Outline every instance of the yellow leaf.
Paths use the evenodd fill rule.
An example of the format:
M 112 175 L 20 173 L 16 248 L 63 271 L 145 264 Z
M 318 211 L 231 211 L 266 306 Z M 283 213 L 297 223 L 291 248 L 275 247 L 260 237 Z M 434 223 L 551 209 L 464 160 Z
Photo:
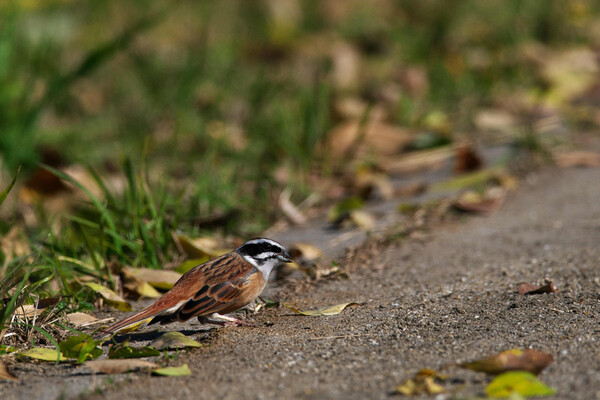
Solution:
M 446 379 L 446 376 L 442 375 L 431 369 L 422 369 L 415 374 L 412 378 L 408 379 L 396 387 L 392 392 L 392 394 L 400 394 L 410 396 L 424 394 L 437 394 L 444 393 L 445 391 L 444 387 L 437 383 L 436 380 L 442 381 Z
M 358 306 L 361 305 L 353 301 L 348 303 L 344 303 L 331 306 L 323 307 L 316 310 L 302 311 L 295 308 L 291 306 L 286 304 L 281 304 L 290 309 L 294 312 L 298 314 L 309 316 L 321 316 L 336 315 L 342 312 L 345 308 Z
M 169 349 L 177 349 L 189 347 L 202 347 L 203 345 L 196 341 L 186 336 L 180 332 L 172 331 L 166 333 L 155 340 L 151 344 L 151 346 L 158 350 Z
M 147 282 L 142 282 L 136 289 L 137 292 L 140 296 L 148 298 L 157 298 L 162 296 L 162 294 L 155 289 L 152 285 Z
M 155 369 L 151 372 L 154 374 L 166 376 L 184 376 L 191 375 L 191 371 L 189 369 L 187 364 L 185 364 L 179 367 L 168 367 Z
M 33 348 L 29 350 L 23 354 L 28 357 L 45 361 L 66 361 L 67 359 L 59 352 L 55 349 L 43 348 Z
M 131 305 L 127 302 L 120 296 L 110 289 L 103 286 L 99 284 L 89 282 L 84 284 L 103 297 L 109 305 L 121 311 L 131 311 L 132 309 Z
M 209 238 L 197 238 L 193 239 L 183 235 L 176 235 L 175 238 L 182 248 L 190 258 L 201 258 L 206 257 L 213 258 L 231 251 L 227 249 L 218 248 L 218 243 L 215 239 Z

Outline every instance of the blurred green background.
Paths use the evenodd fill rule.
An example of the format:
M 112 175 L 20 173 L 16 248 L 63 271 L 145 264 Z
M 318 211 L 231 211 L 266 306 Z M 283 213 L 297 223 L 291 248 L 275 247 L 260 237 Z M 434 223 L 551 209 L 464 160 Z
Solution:
M 148 179 L 162 188 L 188 214 L 200 218 L 233 211 L 246 215 L 244 232 L 258 232 L 272 221 L 273 190 L 292 185 L 298 201 L 310 191 L 310 172 L 327 173 L 326 152 L 322 145 L 333 127 L 341 121 L 360 117 L 368 105 L 382 112 L 387 123 L 437 135 L 445 144 L 459 134 L 477 135 L 476 113 L 483 107 L 505 110 L 521 118 L 540 104 L 560 105 L 572 92 L 553 92 L 557 85 L 544 62 L 557 52 L 582 47 L 593 52 L 600 43 L 599 2 L 589 0 L 405 1 L 305 1 L 287 0 L 253 1 L 1 1 L 0 44 L 0 159 L 6 183 L 21 165 L 24 177 L 32 173 L 40 161 L 53 165 L 91 165 L 100 173 L 122 169 L 124 160 L 131 160 L 134 169 L 147 168 Z M 284 179 L 277 180 L 277 171 L 285 170 Z

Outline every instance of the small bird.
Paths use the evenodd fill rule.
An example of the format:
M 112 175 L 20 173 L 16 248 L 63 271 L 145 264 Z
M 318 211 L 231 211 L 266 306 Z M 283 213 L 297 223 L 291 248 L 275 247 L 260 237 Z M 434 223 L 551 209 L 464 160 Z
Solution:
M 177 321 L 186 321 L 194 317 L 198 318 L 199 322 L 228 326 L 251 325 L 245 321 L 224 315 L 242 308 L 257 298 L 266 286 L 271 271 L 280 264 L 293 261 L 282 245 L 273 240 L 265 238 L 256 238 L 248 241 L 233 251 L 192 268 L 179 279 L 172 288 L 149 307 L 99 332 L 96 337 L 103 338 L 146 319 L 152 318 L 149 324 L 159 323 L 163 325 Z

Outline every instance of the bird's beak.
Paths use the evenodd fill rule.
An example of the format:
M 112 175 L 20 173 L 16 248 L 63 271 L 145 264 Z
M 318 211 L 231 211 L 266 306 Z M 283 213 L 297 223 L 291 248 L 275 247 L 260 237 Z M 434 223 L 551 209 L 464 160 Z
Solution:
M 283 252 L 285 253 L 278 255 L 278 259 L 283 262 L 285 263 L 289 263 L 293 262 L 291 257 L 287 252 Z

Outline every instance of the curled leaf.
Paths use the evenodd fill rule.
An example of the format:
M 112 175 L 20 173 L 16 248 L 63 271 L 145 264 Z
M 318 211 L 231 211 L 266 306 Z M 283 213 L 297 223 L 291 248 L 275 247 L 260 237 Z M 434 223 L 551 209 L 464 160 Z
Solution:
M 170 367 L 160 368 L 152 370 L 152 373 L 156 375 L 169 376 L 186 376 L 191 375 L 191 372 L 187 364 L 183 364 L 182 366 L 178 367 Z
M 93 372 L 107 374 L 114 374 L 125 373 L 125 372 L 143 369 L 157 368 L 158 364 L 144 360 L 130 359 L 119 359 L 117 360 L 97 360 L 84 362 L 84 365 L 90 368 Z
M 309 316 L 321 316 L 336 315 L 342 312 L 345 308 L 350 307 L 355 307 L 361 305 L 355 302 L 350 302 L 348 303 L 344 303 L 331 306 L 323 307 L 316 310 L 302 311 L 295 308 L 291 306 L 286 304 L 281 304 L 294 312 L 298 314 Z
M 493 375 L 496 375 L 504 372 L 518 370 L 527 371 L 533 374 L 537 375 L 553 361 L 553 357 L 549 354 L 537 350 L 531 349 L 524 350 L 518 349 L 511 349 L 483 359 L 459 364 L 460 367 Z
M 164 334 L 155 340 L 151 343 L 152 347 L 159 350 L 168 349 L 179 349 L 189 347 L 202 347 L 203 345 L 179 332 L 175 331 L 171 331 Z
M 534 375 L 529 372 L 523 371 L 511 371 L 499 375 L 486 387 L 485 391 L 488 396 L 495 397 L 508 397 L 517 394 L 524 397 L 541 396 L 547 396 L 555 394 L 555 390 L 547 386 Z
M 120 296 L 110 289 L 96 283 L 90 282 L 84 284 L 94 291 L 102 296 L 108 304 L 117 309 L 121 311 L 131 311 L 132 309 L 131 305 L 127 302 Z

